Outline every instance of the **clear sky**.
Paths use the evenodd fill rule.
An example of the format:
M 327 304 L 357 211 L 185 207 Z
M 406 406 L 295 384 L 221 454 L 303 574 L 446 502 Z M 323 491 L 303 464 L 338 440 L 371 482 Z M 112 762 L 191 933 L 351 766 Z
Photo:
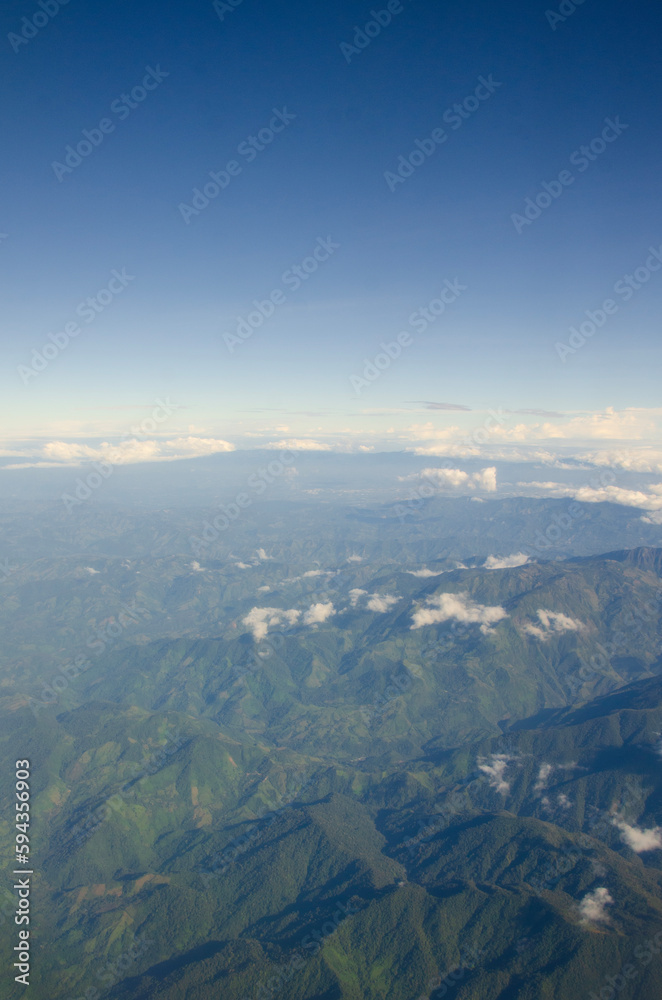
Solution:
M 3 454 L 50 462 L 80 456 L 82 443 L 118 439 L 153 411 L 157 398 L 174 400 L 180 408 L 158 425 L 154 440 L 176 439 L 169 454 L 303 442 L 337 448 L 435 447 L 483 423 L 487 409 L 550 411 L 512 415 L 497 441 L 518 444 L 630 441 L 657 447 L 659 421 L 662 206 L 660 198 L 660 15 L 651 3 L 587 0 L 576 7 L 519 0 L 449 4 L 424 0 L 277 4 L 266 0 L 113 3 L 96 0 L 7 0 L 0 15 L 0 63 L 3 83 L 0 218 Z M 273 295 L 271 314 L 245 341 L 236 336 L 238 324 Z M 594 333 L 570 353 L 557 349 L 588 316 L 594 313 Z M 401 335 L 381 370 L 364 368 Z

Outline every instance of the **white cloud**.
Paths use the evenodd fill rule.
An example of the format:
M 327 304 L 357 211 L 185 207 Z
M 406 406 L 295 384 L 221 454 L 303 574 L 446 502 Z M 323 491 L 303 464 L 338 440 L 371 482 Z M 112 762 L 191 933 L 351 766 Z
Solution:
M 327 603 L 318 603 L 313 605 L 305 612 L 303 622 L 307 625 L 323 623 L 336 614 L 333 604 L 329 602 Z
M 553 635 L 567 631 L 579 631 L 585 627 L 582 623 L 563 614 L 544 609 L 538 609 L 537 614 L 540 622 L 540 626 L 529 624 L 523 625 L 523 631 L 544 641 Z
M 398 602 L 400 598 L 394 596 L 388 595 L 372 594 L 369 599 L 366 606 L 368 610 L 379 613 L 386 613 L 392 606 Z
M 333 446 L 310 439 L 290 439 L 281 441 L 274 443 L 269 443 L 264 445 L 265 448 L 274 450 L 313 451 L 331 451 Z
M 495 492 L 497 489 L 497 473 L 495 467 L 490 467 L 482 470 L 482 472 L 475 474 L 472 478 L 478 488 L 488 492 Z
M 236 446 L 224 440 L 190 436 L 163 440 L 158 439 L 150 440 L 127 439 L 116 444 L 106 442 L 93 446 L 74 442 L 52 441 L 32 449 L 36 461 L 23 462 L 5 466 L 6 469 L 37 467 L 80 466 L 98 462 L 113 465 L 126 465 L 140 463 L 170 461 L 234 451 Z
M 410 629 L 415 629 L 444 622 L 452 619 L 469 623 L 480 623 L 482 633 L 488 632 L 492 625 L 508 616 L 505 610 L 499 606 L 491 607 L 478 604 L 465 593 L 456 594 L 444 593 L 427 599 L 427 607 L 417 609 L 413 614 L 413 623 Z
M 355 554 L 351 554 L 347 559 L 348 562 L 362 562 L 364 557 L 360 557 L 362 556 Z
M 274 558 L 268 555 L 267 554 L 264 548 L 259 548 L 256 553 L 259 560 L 262 561 L 266 561 Z
M 260 641 L 266 637 L 270 627 L 285 623 L 289 625 L 296 624 L 301 614 L 300 610 L 292 609 L 286 610 L 275 608 L 262 608 L 254 607 L 242 620 L 242 624 L 250 628 L 256 641 Z
M 258 587 L 258 592 L 262 592 L 264 593 L 269 592 L 271 591 L 271 587 L 269 585 L 266 585 Z
M 89 573 L 91 575 L 95 575 L 99 574 L 100 571 L 97 570 L 91 567 L 84 567 L 85 571 Z
M 590 923 L 607 921 L 608 917 L 606 911 L 606 906 L 613 905 L 614 901 L 609 892 L 605 887 L 600 887 L 589 893 L 580 901 L 579 910 L 583 922 Z
M 662 827 L 654 827 L 645 830 L 629 824 L 621 817 L 617 816 L 612 819 L 612 824 L 620 830 L 622 841 L 628 845 L 631 849 L 637 853 L 641 853 L 652 850 L 662 849 Z
M 507 794 L 510 790 L 510 783 L 504 779 L 504 774 L 507 767 L 513 758 L 506 754 L 492 754 L 489 759 L 479 758 L 478 763 L 478 768 L 487 776 L 490 786 L 503 795 Z
M 426 578 L 435 577 L 444 573 L 445 572 L 441 570 L 435 571 L 425 568 L 419 570 L 413 571 L 404 571 L 409 575 L 420 578 Z
M 564 793 L 560 793 L 557 797 L 557 801 L 560 807 L 564 809 L 568 809 L 572 806 L 569 797 Z
M 252 568 L 252 565 L 240 561 L 235 563 L 235 567 L 242 570 L 246 570 Z
M 529 557 L 522 553 L 518 553 L 505 557 L 489 556 L 486 560 L 484 567 L 489 570 L 494 570 L 518 567 L 524 565 L 529 561 Z
M 190 569 L 194 572 L 203 572 L 203 570 L 199 563 L 200 562 L 194 561 L 190 563 Z
M 549 492 L 553 497 L 568 497 L 584 503 L 597 503 L 608 502 L 624 506 L 641 508 L 651 511 L 662 511 L 662 483 L 649 485 L 649 492 L 608 485 L 597 488 L 586 486 L 567 486 L 559 482 L 544 482 L 518 483 L 517 486 Z
M 548 780 L 554 768 L 554 765 L 547 763 L 543 763 L 540 767 L 537 780 L 534 786 L 534 793 L 539 794 L 547 787 Z
M 349 594 L 352 607 L 356 607 L 361 597 L 367 594 L 368 592 L 359 588 L 355 588 L 350 590 Z
M 478 472 L 471 474 L 459 469 L 449 469 L 429 467 L 422 470 L 420 474 L 404 477 L 400 477 L 400 481 L 423 478 L 427 479 L 440 489 L 478 489 L 488 492 L 494 492 L 497 488 L 497 476 L 495 467 L 486 468 Z

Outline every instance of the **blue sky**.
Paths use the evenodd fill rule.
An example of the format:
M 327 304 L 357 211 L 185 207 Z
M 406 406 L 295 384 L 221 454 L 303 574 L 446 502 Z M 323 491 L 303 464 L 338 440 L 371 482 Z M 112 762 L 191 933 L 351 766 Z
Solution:
M 488 408 L 547 411 L 563 415 L 518 414 L 493 445 L 589 444 L 628 440 L 652 448 L 659 438 L 659 317 L 662 275 L 651 270 L 628 299 L 613 286 L 662 251 L 662 213 L 659 196 L 659 67 L 656 14 L 647 4 L 587 1 L 552 27 L 544 4 L 477 2 L 469 7 L 414 0 L 391 4 L 392 18 L 361 51 L 349 52 L 356 33 L 388 6 L 351 1 L 322 5 L 244 0 L 232 10 L 202 0 L 119 5 L 71 0 L 37 30 L 24 26 L 42 7 L 10 0 L 1 13 L 4 150 L 0 207 L 3 361 L 1 380 L 5 459 L 52 461 L 43 450 L 51 442 L 68 442 L 77 462 L 80 443 L 118 440 L 165 396 L 181 407 L 154 435 L 178 441 L 173 453 L 278 445 L 283 440 L 335 448 L 445 448 L 484 421 Z M 562 361 L 555 346 L 611 296 L 617 307 L 589 340 Z M 230 351 L 225 339 L 259 302 L 280 291 L 280 304 L 253 335 Z M 197 215 L 180 208 L 234 159 L 236 176 Z M 529 225 L 512 219 L 566 169 L 571 179 Z M 296 289 L 282 277 L 329 239 L 338 247 Z M 36 374 L 25 373 L 45 344 L 70 323 L 81 331 Z M 411 317 L 458 280 L 463 290 L 425 330 Z M 108 132 L 68 173 L 55 165 L 105 119 Z M 412 340 L 371 382 L 363 370 L 401 332 Z M 76 310 L 111 282 L 118 289 L 91 323 Z M 386 181 L 418 146 L 434 150 L 400 183 Z M 292 118 L 261 150 L 240 145 L 279 119 Z M 597 139 L 590 162 L 576 151 Z M 441 127 L 446 137 L 435 146 L 428 137 Z

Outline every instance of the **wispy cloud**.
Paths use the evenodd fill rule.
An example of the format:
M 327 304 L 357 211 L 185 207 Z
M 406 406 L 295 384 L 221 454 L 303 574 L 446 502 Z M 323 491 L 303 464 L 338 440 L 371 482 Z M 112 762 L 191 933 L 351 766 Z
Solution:
M 549 778 L 554 768 L 554 764 L 542 763 L 540 767 L 537 779 L 533 789 L 535 794 L 541 794 L 546 789 Z
M 523 631 L 542 640 L 545 640 L 556 634 L 568 631 L 579 631 L 585 627 L 582 623 L 569 617 L 564 614 L 544 609 L 538 609 L 537 614 L 540 624 L 539 626 L 528 623 L 523 626 Z
M 490 570 L 496 570 L 508 568 L 515 568 L 524 565 L 529 561 L 529 557 L 522 553 L 518 553 L 505 557 L 489 556 L 484 563 L 484 568 Z
M 391 607 L 398 602 L 399 598 L 395 596 L 387 595 L 373 594 L 368 601 L 366 606 L 368 610 L 379 613 L 385 613 L 390 610 Z
M 407 401 L 409 404 L 422 406 L 430 410 L 459 411 L 471 412 L 471 408 L 461 404 L 455 404 L 442 402 L 426 401 Z
M 439 575 L 443 575 L 444 571 L 442 570 L 435 571 L 425 568 L 413 571 L 404 571 L 409 575 L 419 578 L 426 578 L 435 577 Z

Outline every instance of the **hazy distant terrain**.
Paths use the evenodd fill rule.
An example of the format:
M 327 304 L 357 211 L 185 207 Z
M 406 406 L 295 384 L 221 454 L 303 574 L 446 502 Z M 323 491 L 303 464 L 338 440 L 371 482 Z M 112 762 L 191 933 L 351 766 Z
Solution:
M 40 511 L 4 509 L 5 549 L 12 570 L 3 581 L 2 760 L 11 769 L 17 750 L 34 760 L 33 824 L 38 970 L 31 992 L 37 997 L 193 998 L 213 989 L 230 998 L 273 995 L 291 998 L 438 997 L 453 990 L 458 998 L 586 996 L 631 962 L 636 970 L 619 995 L 653 999 L 661 972 L 645 943 L 662 930 L 661 642 L 662 560 L 658 526 L 642 520 L 642 511 L 608 504 L 578 504 L 568 524 L 568 500 L 432 498 L 403 513 L 395 501 L 356 505 L 286 498 L 244 510 L 230 529 L 199 545 L 218 508 L 83 508 L 73 516 L 47 505 Z

